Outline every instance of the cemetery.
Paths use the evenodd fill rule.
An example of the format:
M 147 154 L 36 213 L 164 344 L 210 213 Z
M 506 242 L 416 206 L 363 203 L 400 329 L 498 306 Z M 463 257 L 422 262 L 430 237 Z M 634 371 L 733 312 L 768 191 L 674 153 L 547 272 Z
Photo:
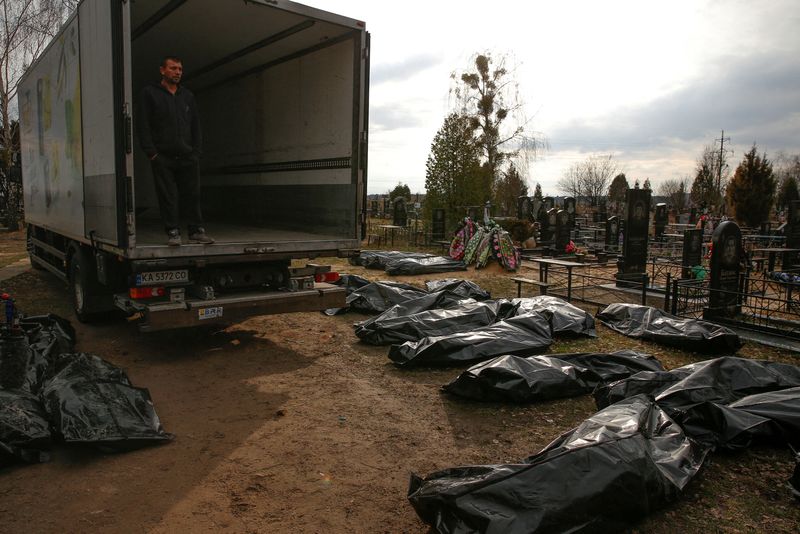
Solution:
M 513 242 L 518 254 L 511 254 L 507 244 L 496 260 L 513 278 L 519 296 L 523 289 L 560 296 L 568 300 L 599 306 L 619 302 L 652 305 L 679 317 L 711 320 L 751 331 L 800 340 L 800 202 L 791 202 L 787 223 L 780 225 L 767 221 L 758 228 L 743 227 L 731 220 L 713 220 L 693 207 L 682 213 L 669 213 L 667 203 L 653 203 L 650 189 L 630 188 L 621 214 L 608 214 L 605 200 L 592 210 L 579 212 L 575 198 L 519 197 L 516 218 L 491 218 L 491 206 L 466 206 L 460 214 L 464 216 L 458 228 L 447 228 L 445 209 L 434 209 L 430 220 L 423 220 L 419 200 L 410 211 L 402 200 L 380 212 L 377 200 L 372 203 L 371 231 L 366 244 L 389 248 L 404 247 L 427 247 L 455 260 L 465 260 L 465 268 L 474 262 L 479 239 L 469 247 L 471 236 L 488 232 L 489 227 Z M 523 221 L 529 226 L 527 239 L 513 234 Z M 486 268 L 486 255 L 476 266 Z M 381 223 L 391 214 L 391 224 Z

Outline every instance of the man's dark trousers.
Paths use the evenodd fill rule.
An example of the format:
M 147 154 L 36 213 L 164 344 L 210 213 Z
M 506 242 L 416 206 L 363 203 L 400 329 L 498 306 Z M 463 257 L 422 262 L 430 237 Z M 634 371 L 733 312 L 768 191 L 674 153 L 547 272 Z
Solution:
M 180 216 L 182 215 L 187 219 L 189 234 L 194 233 L 203 224 L 200 203 L 199 170 L 197 160 L 190 156 L 180 157 L 171 157 L 159 154 L 151 162 L 161 215 L 166 231 L 180 228 Z

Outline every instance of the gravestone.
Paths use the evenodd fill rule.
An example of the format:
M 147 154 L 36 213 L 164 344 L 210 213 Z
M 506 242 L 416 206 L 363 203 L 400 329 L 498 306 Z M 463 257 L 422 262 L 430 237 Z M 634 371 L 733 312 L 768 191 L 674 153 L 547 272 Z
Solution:
M 607 220 L 608 216 L 607 207 L 607 200 L 603 197 L 599 202 L 599 222 L 603 222 Z
M 546 242 L 550 242 L 554 239 L 554 235 L 556 220 L 556 211 L 554 207 L 546 212 L 546 216 L 543 218 L 543 222 L 541 224 L 541 229 L 542 241 Z
M 533 203 L 531 197 L 523 196 L 518 197 L 517 214 L 517 218 L 528 221 L 534 221 Z
M 569 213 L 565 210 L 558 210 L 555 215 L 555 246 L 556 254 L 566 254 L 566 248 L 570 241 L 570 234 Z
M 406 206 L 406 202 L 404 198 L 400 197 L 394 200 L 393 213 L 393 225 L 398 226 L 405 227 L 407 224 L 407 220 L 408 216 Z
M 532 222 L 539 222 L 541 218 L 540 211 L 542 211 L 543 201 L 532 196 L 532 206 L 531 210 L 532 218 Z
M 618 249 L 620 232 L 621 231 L 620 222 L 620 218 L 617 216 L 613 216 L 606 219 L 605 244 L 607 249 L 616 250 Z
M 635 189 L 627 189 L 626 196 L 626 202 L 627 206 L 623 240 L 623 252 L 618 261 L 618 271 L 616 278 L 618 287 L 639 287 L 647 281 L 646 270 L 651 192 L 649 189 Z
M 564 209 L 568 215 L 568 222 L 570 229 L 575 229 L 576 206 L 576 202 L 575 198 L 571 197 L 564 198 Z
M 701 264 L 703 231 L 699 229 L 689 229 L 684 231 L 682 259 L 682 271 L 681 278 L 691 278 L 691 268 Z
M 548 212 L 555 207 L 555 200 L 553 197 L 547 196 L 549 197 L 544 197 L 543 202 L 545 211 Z
M 445 210 L 442 208 L 434 208 L 432 215 L 433 217 L 431 229 L 431 240 L 444 240 L 446 235 Z
M 662 239 L 665 232 L 665 229 L 668 222 L 668 218 L 667 207 L 665 203 L 658 203 L 655 208 L 654 223 L 655 237 L 658 239 Z
M 742 235 L 739 227 L 734 221 L 724 221 L 717 226 L 712 236 L 712 248 L 710 272 L 710 290 L 708 307 L 704 311 L 704 318 L 727 317 L 732 317 L 741 312 L 740 276 L 742 247 Z
M 388 217 L 391 212 L 391 205 L 390 201 L 388 197 L 384 197 L 386 198 L 383 198 L 383 218 L 388 218 Z
M 517 198 L 517 219 L 521 219 L 527 221 L 533 221 L 533 199 L 530 197 L 522 196 Z
M 371 200 L 371 206 L 370 213 L 371 211 L 371 216 L 377 218 L 380 210 L 379 209 L 379 202 L 376 200 Z
M 785 230 L 786 240 L 786 248 L 795 249 L 800 249 L 800 201 L 791 201 L 789 204 L 789 211 L 787 223 Z M 800 253 L 794 252 L 787 252 L 783 254 L 783 260 L 782 268 L 784 271 L 797 267 L 800 263 Z
M 690 210 L 689 215 L 688 224 L 696 224 L 697 220 L 697 208 L 693 206 Z

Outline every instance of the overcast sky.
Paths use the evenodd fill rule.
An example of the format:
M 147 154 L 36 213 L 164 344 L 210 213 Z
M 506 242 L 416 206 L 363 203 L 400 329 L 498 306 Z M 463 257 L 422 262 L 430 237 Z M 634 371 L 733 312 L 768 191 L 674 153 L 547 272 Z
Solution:
M 488 51 L 497 57 L 506 56 L 523 102 L 528 131 L 550 145 L 529 161 L 528 186 L 540 182 L 546 194 L 559 194 L 555 184 L 566 168 L 595 154 L 610 154 L 631 181 L 649 177 L 655 188 L 661 180 L 694 175 L 695 163 L 704 146 L 714 144 L 723 128 L 733 153 L 729 160 L 733 169 L 754 142 L 771 156 L 780 151 L 800 154 L 800 2 L 796 0 L 641 1 L 439 0 L 392 2 L 369 0 L 300 0 L 306 4 L 364 21 L 371 36 L 369 193 L 384 193 L 403 181 L 414 192 L 424 192 L 425 164 L 434 135 L 455 103 L 449 95 L 451 72 L 466 70 L 474 53 Z

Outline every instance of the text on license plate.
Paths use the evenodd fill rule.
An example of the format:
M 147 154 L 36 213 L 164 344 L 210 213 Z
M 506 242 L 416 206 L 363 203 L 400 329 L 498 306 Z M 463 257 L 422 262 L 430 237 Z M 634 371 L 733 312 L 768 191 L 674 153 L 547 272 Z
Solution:
M 136 275 L 136 284 L 137 286 L 179 282 L 184 282 L 188 281 L 188 270 L 156 271 L 140 273 Z
M 212 307 L 208 308 L 202 308 L 198 309 L 198 319 L 201 320 L 219 318 L 223 316 L 223 307 Z

